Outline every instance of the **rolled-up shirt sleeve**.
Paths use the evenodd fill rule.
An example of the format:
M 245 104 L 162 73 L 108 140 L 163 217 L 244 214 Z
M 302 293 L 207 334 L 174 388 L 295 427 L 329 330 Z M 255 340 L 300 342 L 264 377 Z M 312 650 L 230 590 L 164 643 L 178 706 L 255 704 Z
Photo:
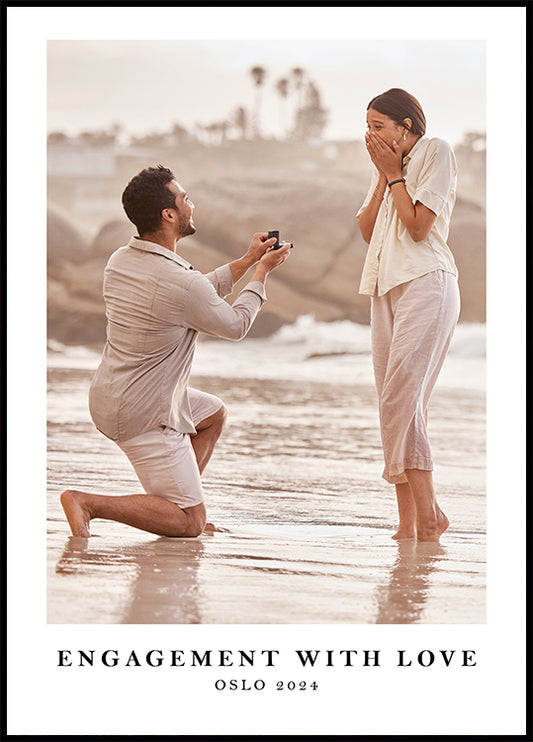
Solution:
M 432 150 L 428 154 L 417 180 L 416 189 L 412 197 L 412 203 L 421 202 L 438 216 L 446 205 L 455 186 L 457 172 L 455 156 L 449 144 L 443 140 L 434 140 Z
M 229 304 L 217 293 L 217 289 L 210 277 L 214 274 L 200 275 L 194 277 L 189 287 L 188 294 L 184 307 L 184 322 L 186 326 L 201 332 L 221 338 L 233 340 L 240 340 L 246 335 L 262 305 L 266 300 L 263 283 L 256 281 L 251 281 L 241 292 L 233 304 Z

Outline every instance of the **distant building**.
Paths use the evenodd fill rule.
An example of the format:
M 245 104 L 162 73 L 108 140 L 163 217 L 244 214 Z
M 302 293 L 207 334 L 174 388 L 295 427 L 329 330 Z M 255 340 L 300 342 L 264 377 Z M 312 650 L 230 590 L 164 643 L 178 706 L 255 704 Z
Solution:
M 99 147 L 70 141 L 66 143 L 48 143 L 47 158 L 47 170 L 48 176 L 57 177 L 113 177 L 116 173 L 117 147 L 108 145 Z

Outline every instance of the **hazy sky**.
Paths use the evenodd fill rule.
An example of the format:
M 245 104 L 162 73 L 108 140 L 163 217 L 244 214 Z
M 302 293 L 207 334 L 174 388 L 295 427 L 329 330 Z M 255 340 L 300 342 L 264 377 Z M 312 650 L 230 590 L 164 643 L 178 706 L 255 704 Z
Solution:
M 281 99 L 275 88 L 277 80 L 288 75 L 293 67 L 302 67 L 319 89 L 323 105 L 329 112 L 329 122 L 325 134 L 330 139 L 359 139 L 364 132 L 366 105 L 373 96 L 391 87 L 402 87 L 413 93 L 422 103 L 428 122 L 428 134 L 445 138 L 456 144 L 468 130 L 486 130 L 485 45 L 484 40 L 306 40 L 259 40 L 154 41 L 136 40 L 67 40 L 47 41 L 47 85 L 48 131 L 62 130 L 72 135 L 84 130 L 106 128 L 118 122 L 129 135 L 166 130 L 176 121 L 190 130 L 197 122 L 205 124 L 228 118 L 239 105 L 252 110 L 255 92 L 250 69 L 257 64 L 267 69 L 262 98 L 261 121 L 264 135 L 278 135 L 283 125 Z

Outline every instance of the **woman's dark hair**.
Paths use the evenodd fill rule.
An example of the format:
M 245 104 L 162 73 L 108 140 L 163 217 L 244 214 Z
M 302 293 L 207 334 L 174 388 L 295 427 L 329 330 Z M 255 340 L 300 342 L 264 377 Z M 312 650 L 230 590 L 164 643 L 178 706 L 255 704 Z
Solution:
M 372 99 L 368 105 L 366 110 L 373 109 L 389 117 L 399 126 L 403 126 L 405 118 L 409 118 L 412 122 L 410 129 L 411 133 L 422 136 L 426 133 L 426 120 L 421 105 L 415 97 L 404 90 L 399 88 L 392 88 Z
M 131 222 L 137 227 L 139 236 L 156 230 L 161 222 L 161 211 L 165 208 L 175 208 L 175 195 L 167 188 L 167 184 L 175 179 L 173 173 L 167 168 L 159 165 L 155 167 L 150 167 L 143 170 L 131 179 L 122 194 L 122 204 L 126 214 Z

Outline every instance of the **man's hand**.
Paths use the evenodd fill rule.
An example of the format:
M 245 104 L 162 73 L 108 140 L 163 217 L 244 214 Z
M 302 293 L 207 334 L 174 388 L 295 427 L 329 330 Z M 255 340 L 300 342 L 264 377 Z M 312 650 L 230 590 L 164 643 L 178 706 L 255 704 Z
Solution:
M 251 265 L 253 265 L 259 261 L 264 255 L 268 249 L 277 242 L 275 237 L 268 239 L 268 232 L 258 232 L 253 235 L 247 252 L 244 257 L 249 260 Z
M 258 263 L 268 249 L 276 242 L 275 238 L 268 239 L 268 232 L 258 232 L 253 235 L 248 250 L 244 256 L 230 263 L 230 270 L 231 268 L 234 283 L 240 280 L 252 266 Z
M 287 258 L 291 249 L 291 243 L 284 243 L 279 249 L 273 250 L 268 250 L 263 256 L 256 267 L 252 280 L 256 280 L 264 282 L 268 273 L 280 266 Z

